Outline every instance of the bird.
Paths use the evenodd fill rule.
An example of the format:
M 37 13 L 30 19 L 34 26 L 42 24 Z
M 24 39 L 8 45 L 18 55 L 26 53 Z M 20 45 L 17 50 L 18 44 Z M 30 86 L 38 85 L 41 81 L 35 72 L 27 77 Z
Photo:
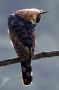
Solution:
M 26 86 L 31 84 L 33 79 L 32 76 L 32 70 L 31 61 L 33 57 L 34 53 L 35 45 L 35 28 L 37 24 L 37 22 L 38 24 L 41 18 L 41 15 L 45 13 L 47 13 L 47 9 L 46 11 L 41 9 L 31 8 L 28 9 L 22 9 L 18 10 L 14 13 L 10 14 L 8 17 L 8 30 L 11 40 L 11 41 L 16 52 L 19 58 L 20 60 L 21 58 L 21 68 L 22 76 L 22 80 L 24 84 L 25 86 L 26 84 Z

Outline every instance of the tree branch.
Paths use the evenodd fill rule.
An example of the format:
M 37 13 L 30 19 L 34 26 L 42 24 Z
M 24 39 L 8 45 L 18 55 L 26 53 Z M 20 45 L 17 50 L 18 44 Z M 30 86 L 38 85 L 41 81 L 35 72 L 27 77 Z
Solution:
M 32 60 L 35 60 L 43 58 L 51 57 L 55 56 L 59 56 L 59 51 L 52 51 L 50 52 L 44 52 L 36 54 L 33 56 Z M 12 64 L 19 63 L 21 60 L 18 58 L 11 58 L 13 59 L 9 59 L 1 61 L 0 62 L 0 66 L 4 66 Z

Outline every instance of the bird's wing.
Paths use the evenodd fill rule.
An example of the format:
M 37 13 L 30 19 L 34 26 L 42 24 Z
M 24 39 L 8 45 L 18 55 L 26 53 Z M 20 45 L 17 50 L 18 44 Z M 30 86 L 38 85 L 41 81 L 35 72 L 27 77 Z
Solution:
M 25 59 L 29 57 L 29 51 L 28 47 L 27 47 L 22 43 L 21 39 L 22 38 L 18 36 L 19 34 L 19 32 L 17 32 L 18 28 L 17 30 L 19 23 L 18 19 L 17 21 L 14 15 L 10 15 L 8 19 L 8 23 L 9 33 L 13 44 L 16 51 L 18 55 L 19 57 L 20 55 L 20 58 L 24 59 L 25 57 Z M 14 28 L 15 28 L 15 29 L 14 30 Z

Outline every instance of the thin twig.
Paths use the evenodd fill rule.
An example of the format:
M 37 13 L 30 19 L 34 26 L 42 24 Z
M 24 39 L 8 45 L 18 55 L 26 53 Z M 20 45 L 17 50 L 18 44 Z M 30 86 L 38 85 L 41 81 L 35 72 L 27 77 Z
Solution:
M 50 52 L 44 52 L 36 54 L 33 56 L 32 60 L 35 60 L 43 58 L 51 57 L 55 56 L 59 56 L 59 51 L 52 51 Z M 11 58 L 13 59 L 8 59 L 1 61 L 0 59 L 0 66 L 4 66 L 12 64 L 19 63 L 21 60 L 18 58 Z

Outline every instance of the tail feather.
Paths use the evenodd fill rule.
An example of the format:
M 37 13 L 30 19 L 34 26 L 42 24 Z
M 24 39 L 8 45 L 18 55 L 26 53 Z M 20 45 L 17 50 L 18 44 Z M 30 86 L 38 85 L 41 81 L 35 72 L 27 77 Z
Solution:
M 32 81 L 31 70 L 32 72 L 31 61 L 32 60 L 26 60 L 24 61 L 21 62 L 22 76 L 23 82 L 25 85 L 30 85 Z

